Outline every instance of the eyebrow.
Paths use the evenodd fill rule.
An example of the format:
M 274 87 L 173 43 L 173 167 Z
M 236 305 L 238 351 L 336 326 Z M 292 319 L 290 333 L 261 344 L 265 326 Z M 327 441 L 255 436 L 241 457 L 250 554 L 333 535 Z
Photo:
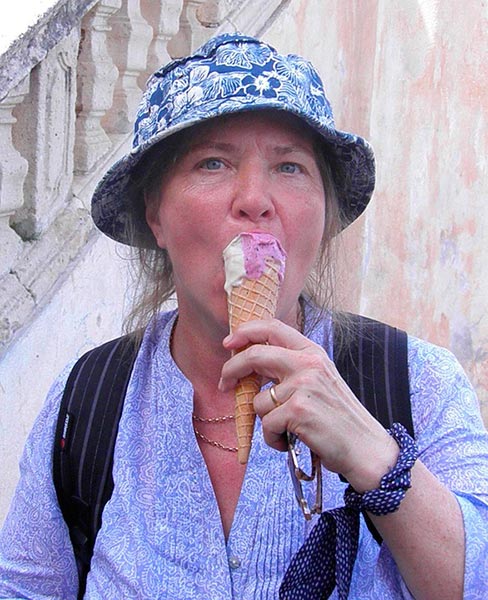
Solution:
M 239 148 L 239 146 L 229 143 L 207 140 L 191 143 L 187 151 L 192 151 L 204 149 L 213 149 L 228 152 L 234 151 Z M 272 149 L 276 155 L 283 156 L 298 152 L 313 153 L 313 148 L 297 143 L 299 144 L 285 145 L 278 145 L 273 147 Z
M 274 150 L 277 155 L 281 156 L 298 152 L 313 153 L 313 146 L 308 147 L 302 144 L 292 144 L 294 145 L 274 146 Z
M 214 149 L 224 151 L 232 151 L 237 147 L 233 144 L 220 142 L 215 142 L 204 140 L 205 141 L 195 142 L 190 144 L 188 150 L 191 151 L 203 149 Z

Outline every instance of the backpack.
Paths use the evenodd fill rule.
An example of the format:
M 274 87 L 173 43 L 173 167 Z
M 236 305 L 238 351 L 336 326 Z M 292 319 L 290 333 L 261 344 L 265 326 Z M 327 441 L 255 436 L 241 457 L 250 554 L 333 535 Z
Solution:
M 103 509 L 113 490 L 112 466 L 115 442 L 127 388 L 140 343 L 134 336 L 127 335 L 108 342 L 84 354 L 75 364 L 68 378 L 58 414 L 53 453 L 53 479 L 60 507 L 69 530 L 77 565 L 79 578 L 79 598 L 83 598 L 96 536 L 101 526 Z M 414 434 L 411 414 L 407 354 L 407 335 L 404 331 L 358 315 L 350 315 L 353 335 L 346 350 L 334 358 L 338 371 L 361 402 L 386 429 L 396 422 L 401 422 L 410 434 Z M 365 514 L 368 526 L 377 542 L 381 544 L 381 538 Z

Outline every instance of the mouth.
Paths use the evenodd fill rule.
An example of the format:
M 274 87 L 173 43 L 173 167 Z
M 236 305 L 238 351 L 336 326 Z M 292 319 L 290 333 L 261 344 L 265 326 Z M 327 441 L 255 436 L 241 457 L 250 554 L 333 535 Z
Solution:
M 243 229 L 237 233 L 231 238 L 229 238 L 225 247 L 226 247 L 232 242 L 241 236 L 256 236 L 258 239 L 261 235 L 265 240 L 268 236 L 276 240 L 282 246 L 282 241 L 277 235 L 270 231 L 265 229 L 255 229 L 247 230 Z

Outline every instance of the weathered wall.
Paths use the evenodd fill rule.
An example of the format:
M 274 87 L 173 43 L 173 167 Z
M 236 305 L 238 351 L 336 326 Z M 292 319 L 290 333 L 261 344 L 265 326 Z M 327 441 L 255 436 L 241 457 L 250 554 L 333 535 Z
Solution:
M 488 246 L 484 238 L 488 229 L 488 72 L 486 68 L 488 41 L 488 5 L 480 0 L 465 2 L 461 11 L 456 3 L 433 0 L 404 0 L 349 2 L 330 0 L 295 0 L 286 15 L 266 37 L 281 49 L 302 53 L 319 66 L 334 108 L 338 126 L 365 135 L 375 147 L 378 166 L 378 181 L 374 198 L 364 217 L 344 234 L 344 291 L 348 307 L 406 328 L 410 333 L 450 348 L 462 363 L 478 391 L 486 424 L 488 420 Z
M 0 362 L 0 455 L 2 463 L 2 479 L 0 499 L 0 524 L 6 513 L 18 476 L 17 464 L 25 439 L 53 381 L 70 360 L 109 338 L 119 335 L 123 316 L 127 265 L 126 260 L 121 258 L 114 244 L 98 235 L 87 247 L 83 257 L 65 280 L 60 282 L 49 302 L 31 325 L 10 349 Z
M 488 225 L 488 179 L 485 175 L 488 150 L 487 98 L 488 74 L 482 60 L 487 54 L 488 9 L 485 2 L 471 0 L 454 14 L 454 3 L 441 3 L 437 0 L 342 1 L 332 0 L 294 0 L 262 37 L 284 52 L 297 52 L 312 60 L 320 70 L 333 105 L 338 126 L 365 135 L 375 147 L 378 164 L 378 186 L 368 212 L 344 234 L 343 290 L 347 307 L 407 328 L 410 332 L 451 348 L 466 368 L 479 393 L 488 422 L 488 284 L 483 265 L 488 264 L 488 247 L 482 236 Z M 126 273 L 114 244 L 101 238 L 89 245 L 68 278 L 59 283 L 48 305 L 40 312 L 31 327 L 12 345 L 0 364 L 0 457 L 5 468 L 0 497 L 0 523 L 4 516 L 17 476 L 17 461 L 27 433 L 52 380 L 70 357 L 120 331 Z

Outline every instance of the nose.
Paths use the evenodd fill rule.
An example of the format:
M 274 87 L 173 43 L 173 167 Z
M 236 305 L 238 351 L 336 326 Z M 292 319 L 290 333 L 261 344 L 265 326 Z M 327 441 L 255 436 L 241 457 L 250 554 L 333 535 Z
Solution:
M 232 216 L 237 219 L 247 219 L 255 223 L 265 220 L 271 219 L 275 214 L 275 206 L 272 194 L 271 182 L 265 168 L 260 165 L 251 164 L 242 165 L 239 169 L 232 206 Z

